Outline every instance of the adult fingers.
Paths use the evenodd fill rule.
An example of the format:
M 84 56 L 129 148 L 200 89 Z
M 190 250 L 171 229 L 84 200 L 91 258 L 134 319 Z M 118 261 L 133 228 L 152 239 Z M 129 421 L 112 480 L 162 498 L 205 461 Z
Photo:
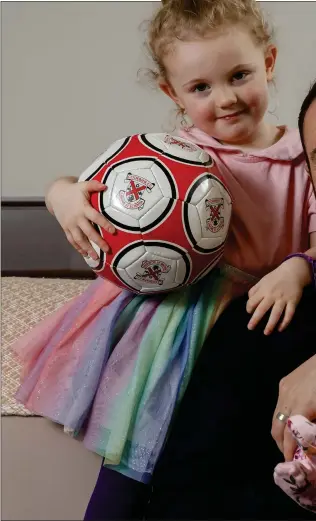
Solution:
M 288 428 L 289 427 L 285 427 L 283 433 L 284 433 L 283 444 L 283 452 L 285 460 L 286 461 L 292 461 L 293 459 L 294 453 L 297 447 L 297 443 L 291 432 Z
M 285 428 L 285 423 L 276 418 L 276 415 L 274 415 L 272 424 L 271 433 L 271 434 L 277 445 L 280 451 L 283 453 L 284 432 Z
M 287 419 L 291 412 L 288 407 L 284 402 L 284 378 L 279 383 L 279 395 L 275 410 L 273 414 L 272 421 L 271 434 L 281 452 L 283 452 L 284 435 L 284 431 Z M 282 421 L 277 417 L 279 413 L 286 415 L 283 421 Z

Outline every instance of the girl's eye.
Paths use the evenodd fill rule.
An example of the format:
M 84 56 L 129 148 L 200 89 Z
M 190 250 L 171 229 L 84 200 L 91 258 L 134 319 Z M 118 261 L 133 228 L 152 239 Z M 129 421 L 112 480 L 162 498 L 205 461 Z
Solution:
M 211 87 L 207 84 L 205 83 L 201 83 L 196 85 L 195 85 L 193 89 L 194 92 L 204 92 Z
M 233 77 L 233 81 L 234 80 L 240 81 L 243 80 L 247 77 L 248 73 L 246 72 L 244 72 L 240 71 L 240 72 L 235 73 Z

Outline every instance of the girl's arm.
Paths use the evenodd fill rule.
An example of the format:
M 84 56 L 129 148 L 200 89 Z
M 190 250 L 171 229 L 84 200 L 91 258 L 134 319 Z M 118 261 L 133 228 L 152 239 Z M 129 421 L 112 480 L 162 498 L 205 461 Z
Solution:
M 56 187 L 58 192 L 59 187 L 65 184 L 71 185 L 78 182 L 78 177 L 68 176 L 65 177 L 61 177 L 54 181 L 49 187 L 45 196 L 45 203 L 47 208 L 50 213 L 54 216 L 54 211 L 52 205 L 52 198 L 54 201 L 54 195 Z

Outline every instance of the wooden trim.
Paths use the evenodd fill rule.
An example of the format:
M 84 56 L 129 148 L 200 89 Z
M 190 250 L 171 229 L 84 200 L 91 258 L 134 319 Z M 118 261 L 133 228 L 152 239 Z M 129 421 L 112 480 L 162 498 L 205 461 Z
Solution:
M 45 206 L 45 198 L 9 198 L 3 197 L 1 200 L 1 206 L 6 207 L 19 207 L 17 206 L 26 207 L 41 207 Z
M 34 271 L 24 270 L 1 270 L 1 277 L 18 277 L 41 278 L 58 278 L 71 279 L 75 278 L 82 279 L 87 279 L 92 280 L 97 278 L 96 274 L 92 271 L 62 270 L 38 270 Z
M 1 217 L 2 229 L 1 274 L 5 277 L 34 277 L 95 279 L 96 275 L 83 259 L 67 241 L 65 234 L 57 221 L 47 210 L 44 197 L 5 197 L 1 199 L 2 207 L 2 213 Z

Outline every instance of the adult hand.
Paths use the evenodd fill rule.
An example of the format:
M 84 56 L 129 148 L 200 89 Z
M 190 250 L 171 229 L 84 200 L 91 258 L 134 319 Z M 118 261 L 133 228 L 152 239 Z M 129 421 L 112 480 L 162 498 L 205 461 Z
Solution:
M 276 418 L 276 414 L 280 412 L 288 416 L 301 415 L 312 421 L 316 421 L 316 354 L 309 359 L 280 381 L 279 388 L 279 395 L 277 404 L 273 416 L 272 429 L 271 433 L 279 448 L 284 455 L 286 461 L 291 461 L 296 447 L 296 443 L 289 430 L 285 428 L 285 423 Z M 310 340 L 316 344 L 316 338 Z

